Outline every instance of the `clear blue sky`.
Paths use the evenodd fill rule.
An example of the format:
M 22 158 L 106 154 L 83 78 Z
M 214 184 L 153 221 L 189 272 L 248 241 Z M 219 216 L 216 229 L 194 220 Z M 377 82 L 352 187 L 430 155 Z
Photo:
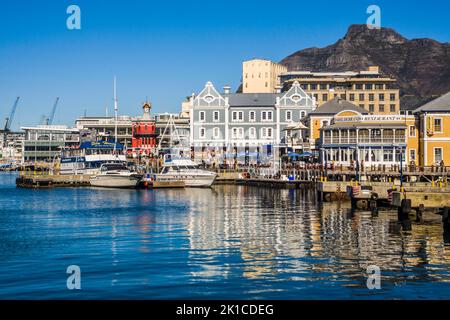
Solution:
M 104 115 L 106 105 L 112 105 L 112 78 L 117 74 L 120 114 L 137 115 L 141 113 L 140 106 L 147 96 L 154 106 L 153 112 L 177 112 L 184 97 L 200 90 L 208 79 L 220 88 L 229 83 L 235 90 L 241 79 L 241 61 L 259 56 L 277 61 L 301 48 L 330 45 L 344 35 L 349 25 L 355 23 L 365 23 L 367 18 L 366 9 L 370 4 L 378 4 L 382 10 L 382 25 L 393 28 L 408 38 L 430 37 L 442 42 L 450 42 L 449 1 L 370 1 L 360 0 L 334 1 L 292 1 L 270 2 L 249 0 L 207 1 L 200 0 L 184 1 L 159 1 L 53 0 L 16 0 L 0 2 L 0 115 L 2 122 L 9 112 L 16 96 L 21 96 L 22 100 L 12 127 L 37 124 L 43 115 L 49 113 L 56 96 L 61 98 L 55 119 L 56 123 L 73 124 L 75 118 L 87 111 L 87 115 Z M 79 4 L 82 12 L 82 30 L 69 31 L 66 27 L 66 10 L 69 4 Z

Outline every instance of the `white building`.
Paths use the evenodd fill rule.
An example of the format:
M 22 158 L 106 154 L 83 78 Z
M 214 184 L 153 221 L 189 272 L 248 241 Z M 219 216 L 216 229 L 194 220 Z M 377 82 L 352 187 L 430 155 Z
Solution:
M 286 138 L 286 127 L 296 124 L 315 108 L 315 100 L 303 91 L 298 83 L 294 83 L 290 90 L 284 93 L 230 93 L 229 87 L 225 87 L 222 94 L 217 91 L 211 82 L 207 82 L 204 89 L 196 96 L 190 100 L 190 136 L 191 146 L 204 153 L 205 149 L 214 156 L 238 153 L 237 149 L 243 149 L 249 153 L 255 152 L 260 153 L 266 152 L 270 154 L 287 147 Z

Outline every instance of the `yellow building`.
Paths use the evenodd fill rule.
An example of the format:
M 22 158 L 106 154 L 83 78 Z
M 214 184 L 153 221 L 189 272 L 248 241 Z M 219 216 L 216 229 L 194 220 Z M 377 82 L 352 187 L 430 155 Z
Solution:
M 333 117 L 330 125 L 324 126 L 321 130 L 320 147 L 322 163 L 324 164 L 332 162 L 338 165 L 350 166 L 354 161 L 358 161 L 361 167 L 380 166 L 390 167 L 410 164 L 412 160 L 417 165 L 415 161 L 410 158 L 411 152 L 415 147 L 413 139 L 410 146 L 409 131 L 411 128 L 413 134 L 417 134 L 415 127 L 415 117 L 411 115 L 365 115 L 355 111 L 347 110 L 343 110 Z
M 309 131 L 308 135 L 311 147 L 311 149 L 318 149 L 320 144 L 321 130 L 324 126 L 330 125 L 335 115 L 344 111 L 349 111 L 356 112 L 360 114 L 367 114 L 366 110 L 355 105 L 339 97 L 336 97 L 331 100 L 323 104 L 308 114 L 307 126 Z
M 246 61 L 243 62 L 242 89 L 242 93 L 275 93 L 280 85 L 280 80 L 279 75 L 282 73 L 287 71 L 287 67 L 269 60 L 257 59 Z
M 420 107 L 414 111 L 415 114 L 418 119 L 420 134 L 419 139 L 418 154 L 420 157 L 419 161 L 421 166 L 444 165 L 448 166 L 450 163 L 450 92 Z
M 380 72 L 379 67 L 374 66 L 365 71 L 353 72 L 325 72 L 293 71 L 280 74 L 280 80 L 285 90 L 291 86 L 294 81 L 298 81 L 304 90 L 315 98 L 319 107 L 324 103 L 331 100 L 337 96 L 367 110 L 370 114 L 399 114 L 400 104 L 399 90 L 396 83 L 396 80 Z

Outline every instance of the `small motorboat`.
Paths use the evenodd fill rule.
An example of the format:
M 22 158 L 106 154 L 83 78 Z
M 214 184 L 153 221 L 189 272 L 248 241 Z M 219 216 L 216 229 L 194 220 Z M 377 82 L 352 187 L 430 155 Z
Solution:
M 216 173 L 209 171 L 200 169 L 198 165 L 194 162 L 189 159 L 171 159 L 168 161 L 166 161 L 161 172 L 155 176 L 155 181 L 159 182 L 176 181 L 180 181 L 184 182 L 185 187 L 211 187 L 217 177 Z
M 142 177 L 142 175 L 132 171 L 124 165 L 119 163 L 108 163 L 106 164 L 102 164 L 100 168 L 100 173 L 91 177 L 90 182 L 91 186 L 99 187 L 114 188 L 135 188 Z

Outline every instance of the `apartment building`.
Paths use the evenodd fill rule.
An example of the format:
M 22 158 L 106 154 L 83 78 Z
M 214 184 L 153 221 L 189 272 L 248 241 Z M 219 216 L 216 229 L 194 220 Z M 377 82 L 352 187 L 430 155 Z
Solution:
M 257 59 L 246 61 L 243 62 L 242 87 L 242 93 L 276 93 L 278 85 L 280 87 L 280 74 L 287 72 L 287 67 L 269 60 Z

